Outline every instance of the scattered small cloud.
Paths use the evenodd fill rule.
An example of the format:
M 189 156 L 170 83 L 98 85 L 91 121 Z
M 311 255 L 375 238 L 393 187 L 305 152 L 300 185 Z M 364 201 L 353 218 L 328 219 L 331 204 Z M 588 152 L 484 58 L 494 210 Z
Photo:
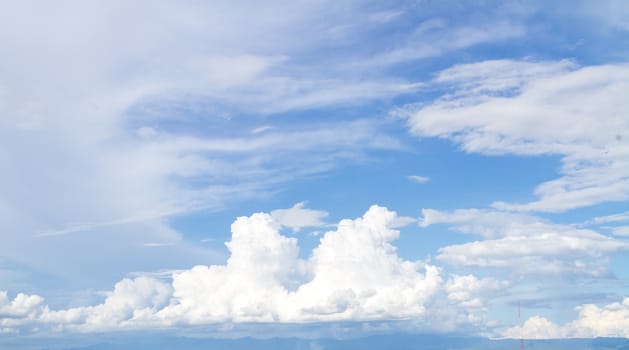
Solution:
M 274 129 L 274 127 L 269 125 L 265 125 L 253 129 L 249 132 L 252 134 L 257 134 L 261 133 Z
M 296 232 L 305 227 L 319 227 L 327 224 L 323 221 L 329 214 L 327 212 L 305 208 L 306 202 L 298 202 L 293 207 L 286 209 L 279 209 L 271 211 L 271 216 L 281 225 L 289 228 Z
M 617 227 L 613 227 L 612 230 L 613 235 L 618 236 L 629 236 L 629 226 L 619 226 Z
M 616 222 L 622 222 L 629 221 L 629 210 L 624 212 L 610 215 L 594 217 L 593 219 L 587 221 L 587 224 L 600 224 Z
M 411 217 L 404 216 L 400 216 L 395 218 L 396 219 L 392 221 L 391 226 L 391 227 L 396 228 L 401 228 L 409 225 L 414 223 L 418 221 L 418 219 Z
M 425 183 L 431 180 L 430 178 L 426 176 L 414 175 L 410 175 L 406 178 L 414 182 L 419 183 Z
M 145 247 L 157 247 L 170 246 L 174 244 L 175 243 L 167 243 L 153 242 L 143 243 L 144 248 Z
M 368 20 L 371 22 L 382 24 L 387 23 L 398 17 L 402 15 L 404 13 L 401 11 L 380 11 L 382 12 L 377 12 L 373 13 L 368 16 Z

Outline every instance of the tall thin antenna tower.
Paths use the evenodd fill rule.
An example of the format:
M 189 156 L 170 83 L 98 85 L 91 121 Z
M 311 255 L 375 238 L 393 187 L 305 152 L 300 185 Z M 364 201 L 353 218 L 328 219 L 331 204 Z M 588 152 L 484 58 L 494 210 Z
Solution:
M 523 326 L 521 320 L 521 314 L 520 301 L 518 301 L 518 322 L 520 325 L 520 340 L 519 342 L 520 346 L 520 350 L 524 350 L 524 344 L 522 334 L 522 330 Z

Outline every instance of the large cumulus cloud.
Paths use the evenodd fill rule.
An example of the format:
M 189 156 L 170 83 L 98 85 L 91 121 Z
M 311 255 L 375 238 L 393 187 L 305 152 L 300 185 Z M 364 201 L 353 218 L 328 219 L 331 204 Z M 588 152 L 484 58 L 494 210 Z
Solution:
M 400 234 L 395 228 L 397 217 L 396 213 L 379 206 L 372 206 L 363 216 L 354 220 L 342 220 L 335 229 L 324 234 L 319 244 L 308 259 L 300 259 L 297 239 L 281 235 L 281 225 L 269 214 L 259 213 L 237 219 L 232 226 L 232 238 L 226 244 L 231 254 L 225 265 L 198 266 L 172 274 L 172 283 L 145 276 L 120 281 L 102 304 L 61 310 L 50 310 L 41 297 L 20 294 L 12 302 L 5 293 L 0 295 L 0 324 L 5 331 L 15 331 L 27 328 L 48 327 L 59 330 L 90 331 L 216 323 L 263 322 L 294 323 L 336 321 L 421 319 L 427 317 L 427 306 L 443 287 L 439 268 L 421 261 L 411 261 L 400 258 L 392 243 Z

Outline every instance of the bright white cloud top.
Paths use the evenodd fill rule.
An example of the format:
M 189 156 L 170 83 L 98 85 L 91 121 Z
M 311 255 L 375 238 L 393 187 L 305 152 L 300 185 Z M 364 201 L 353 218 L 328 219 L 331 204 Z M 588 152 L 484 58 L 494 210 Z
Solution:
M 448 332 L 478 336 L 540 339 L 559 338 L 629 337 L 629 45 L 629 5 L 623 1 L 527 2 L 510 1 L 488 4 L 458 2 L 276 1 L 257 4 L 238 1 L 186 1 L 0 2 L 0 347 L 14 345 L 29 337 L 163 330 L 175 334 L 201 329 L 219 337 L 258 336 L 273 328 L 284 335 L 344 336 L 347 324 L 358 330 L 351 334 Z M 516 318 L 518 305 L 522 307 L 522 322 Z
M 19 294 L 11 301 L 5 292 L 0 293 L 0 323 L 3 332 L 10 333 L 22 330 L 53 329 L 59 331 L 95 332 L 223 323 L 301 323 L 340 321 L 397 320 L 436 322 L 434 330 L 445 330 L 482 322 L 483 311 L 493 298 L 502 294 L 510 282 L 472 276 L 451 275 L 446 282 L 440 268 L 422 261 L 410 261 L 400 258 L 392 243 L 400 234 L 391 227 L 397 219 L 396 213 L 379 206 L 372 206 L 361 218 L 341 220 L 336 230 L 326 232 L 309 259 L 299 259 L 297 240 L 279 233 L 280 225 L 270 214 L 256 213 L 249 217 L 240 217 L 232 225 L 232 238 L 226 244 L 231 254 L 225 265 L 196 266 L 190 269 L 173 273 L 169 282 L 146 276 L 119 281 L 102 304 L 51 311 L 41 296 Z M 508 328 L 503 335 L 514 337 L 540 338 L 591 337 L 625 337 L 628 307 L 626 297 L 623 302 L 610 304 L 601 309 L 590 304 L 579 307 L 579 318 L 562 328 L 541 317 L 531 317 L 520 327 Z M 445 320 L 438 307 L 449 307 Z M 551 268 L 550 273 L 563 272 Z M 513 264 L 522 263 L 517 258 Z
M 148 277 L 140 277 L 119 281 L 102 305 L 51 311 L 40 296 L 18 295 L 11 301 L 2 293 L 0 324 L 5 332 L 15 331 L 22 327 L 45 327 L 85 331 L 114 330 L 183 324 L 204 324 L 224 322 L 308 322 L 362 320 L 391 320 L 429 317 L 427 310 L 429 302 L 442 287 L 442 279 L 438 267 L 419 261 L 408 261 L 400 258 L 391 242 L 400 234 L 390 227 L 397 215 L 383 207 L 373 206 L 360 219 L 340 221 L 336 230 L 327 232 L 307 260 L 299 260 L 297 240 L 279 234 L 280 224 L 268 214 L 260 213 L 238 218 L 232 225 L 232 238 L 226 244 L 231 254 L 225 265 L 197 266 L 189 270 L 174 273 L 170 284 Z M 464 284 L 458 276 L 447 286 L 455 301 L 467 302 L 478 289 L 491 288 L 492 284 L 467 277 Z

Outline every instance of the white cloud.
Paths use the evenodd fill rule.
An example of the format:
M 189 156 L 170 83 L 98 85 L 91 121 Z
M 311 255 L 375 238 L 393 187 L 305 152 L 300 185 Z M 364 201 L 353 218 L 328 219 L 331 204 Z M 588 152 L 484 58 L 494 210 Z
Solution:
M 305 319 L 325 319 L 329 320 L 356 319 L 394 319 L 414 317 L 421 317 L 425 314 L 428 301 L 439 288 L 441 281 L 438 268 L 418 261 L 407 261 L 400 258 L 391 242 L 398 238 L 399 232 L 389 227 L 396 220 L 396 214 L 381 207 L 372 206 L 363 217 L 355 220 L 341 220 L 336 231 L 327 232 L 322 238 L 319 246 L 314 250 L 311 258 L 313 277 L 310 281 L 297 289 L 296 296 L 306 308 L 308 314 Z
M 468 308 L 472 308 L 485 307 L 489 304 L 490 298 L 504 292 L 504 289 L 510 285 L 507 281 L 499 281 L 492 278 L 484 278 L 480 279 L 473 275 L 454 275 L 445 283 L 445 290 L 448 294 L 448 298 L 457 302 L 462 306 Z
M 619 226 L 617 227 L 613 227 L 612 229 L 612 233 L 617 236 L 629 236 L 629 226 Z
M 575 3 L 576 7 L 579 11 L 579 13 L 587 17 L 593 17 L 597 22 L 595 23 L 604 29 L 608 30 L 608 29 L 629 31 L 629 7 L 625 1 L 619 0 L 610 0 L 606 1 L 592 3 L 588 1 L 582 1 Z
M 421 183 L 425 183 L 431 180 L 429 179 L 431 178 L 424 176 L 414 175 L 410 175 L 406 177 L 413 182 Z
M 528 215 L 476 209 L 458 210 L 447 212 L 425 209 L 420 225 L 424 227 L 440 223 L 452 224 L 453 229 L 460 232 L 482 236 L 485 240 L 447 246 L 440 248 L 436 259 L 458 266 L 490 267 L 507 269 L 529 275 L 571 275 L 602 276 L 608 274 L 607 260 L 610 255 L 629 251 L 629 242 L 612 238 L 587 229 L 580 229 L 570 225 L 554 224 L 537 217 Z
M 148 243 L 144 243 L 143 246 L 148 247 L 162 247 L 174 245 L 173 244 L 173 243 L 154 242 L 146 242 Z
M 0 292 L 0 317 L 13 318 L 21 318 L 31 316 L 40 307 L 44 300 L 40 296 L 34 295 L 27 295 L 20 292 L 13 300 L 9 300 L 6 291 L 4 292 Z
M 403 216 L 398 216 L 391 222 L 390 227 L 393 228 L 400 228 L 405 227 L 413 223 L 417 222 L 417 219 L 415 218 Z
M 458 24 L 454 25 L 446 23 L 443 19 L 428 19 L 418 25 L 406 41 L 388 52 L 379 54 L 371 58 L 353 63 L 353 66 L 369 66 L 376 67 L 396 64 L 419 59 L 439 56 L 445 53 L 463 49 L 482 43 L 498 42 L 523 36 L 526 32 L 525 28 L 519 24 L 504 22 L 488 21 L 481 24 L 477 23 L 470 25 Z
M 76 261 L 108 261 L 122 253 L 127 257 L 125 266 L 118 258 L 110 264 L 99 264 L 100 268 L 109 267 L 117 276 L 131 270 L 169 267 L 164 255 L 132 249 L 147 242 L 154 242 L 177 245 L 177 253 L 166 255 L 170 257 L 181 253 L 174 264 L 214 262 L 210 248 L 199 249 L 182 240 L 180 234 L 167 226 L 163 218 L 202 209 L 218 209 L 237 200 L 260 196 L 293 178 L 328 171 L 341 159 L 357 158 L 365 148 L 398 149 L 402 146 L 397 140 L 377 134 L 376 127 L 365 122 L 341 123 L 348 133 L 336 136 L 332 130 L 341 126 L 319 125 L 303 130 L 270 132 L 238 138 L 197 138 L 160 133 L 152 137 L 125 141 L 110 149 L 97 145 L 72 146 L 74 135 L 65 136 L 58 142 L 45 135 L 33 136 L 42 139 L 42 148 L 27 149 L 3 158 L 13 166 L 5 169 L 0 187 L 7 188 L 0 202 L 0 225 L 3 244 L 0 248 L 0 255 L 12 261 L 57 274 L 77 273 L 81 276 L 88 273 L 87 265 Z M 71 242 L 86 241 L 87 246 L 99 247 L 91 254 L 67 247 L 77 245 Z M 27 170 L 34 164 L 57 170 L 44 172 Z M 21 143 L 20 138 L 13 134 L 1 141 Z M 62 259 L 54 258 L 60 250 L 67 252 Z M 143 264 L 149 261 L 154 262 L 151 268 Z M 41 235 L 39 240 L 26 238 Z M 57 154 L 66 154 L 56 161 Z M 89 239 L 78 237 L 87 234 Z
M 582 237 L 565 237 L 553 233 L 539 237 L 508 237 L 502 239 L 479 241 L 440 248 L 437 259 L 453 265 L 473 267 L 489 267 L 507 269 L 523 274 L 540 276 L 541 275 L 580 275 L 600 277 L 609 275 L 606 256 L 629 250 L 629 246 L 625 243 L 599 237 L 590 238 Z
M 19 295 L 10 302 L 5 294 L 0 294 L 0 327 L 17 330 L 35 330 L 39 327 L 49 327 L 54 330 L 93 331 L 231 322 L 250 322 L 279 323 L 371 320 L 418 319 L 433 317 L 429 311 L 430 302 L 443 287 L 439 268 L 419 261 L 410 261 L 400 258 L 391 242 L 398 238 L 399 232 L 390 227 L 398 216 L 384 207 L 372 206 L 360 219 L 340 221 L 336 230 L 326 232 L 308 260 L 298 258 L 297 239 L 280 235 L 280 224 L 269 214 L 261 213 L 239 218 L 232 224 L 232 239 L 226 244 L 231 254 L 225 265 L 196 266 L 191 269 L 173 273 L 171 284 L 146 276 L 121 280 L 101 305 L 51 311 L 39 296 Z M 493 282 L 486 279 L 478 280 L 471 276 L 456 277 L 447 285 L 453 298 L 465 305 L 470 294 L 493 288 Z
M 304 1 L 273 1 L 260 5 L 231 1 L 204 3 L 153 1 L 114 1 L 43 3 L 28 1 L 0 3 L 0 65 L 7 72 L 0 77 L 0 148 L 12 151 L 0 153 L 2 172 L 0 207 L 0 256 L 47 275 L 83 281 L 92 276 L 120 275 L 130 270 L 170 267 L 184 263 L 207 263 L 216 261 L 217 253 L 188 243 L 168 225 L 167 218 L 200 210 L 216 210 L 242 199 L 267 195 L 286 182 L 302 176 L 324 172 L 348 160 L 360 158 L 367 149 L 398 150 L 403 146 L 374 121 L 305 124 L 291 119 L 286 129 L 273 120 L 274 129 L 251 133 L 261 122 L 255 116 L 313 108 L 353 105 L 416 91 L 422 85 L 369 66 L 358 73 L 346 69 L 348 63 L 365 57 L 348 57 L 348 53 L 365 38 L 399 29 L 394 21 L 403 9 L 364 6 L 364 2 Z M 501 32 L 486 27 L 468 32 L 447 26 L 433 32 L 436 36 L 401 39 L 420 46 L 434 42 L 433 37 L 453 38 L 454 49 L 511 36 L 520 29 L 504 25 Z M 141 247 L 144 242 L 173 243 L 171 253 L 166 256 Z M 444 45 L 439 52 L 453 49 Z M 84 250 L 70 249 L 83 244 Z M 58 251 L 67 252 L 60 259 Z
M 293 207 L 286 209 L 278 209 L 271 212 L 273 219 L 283 226 L 290 228 L 295 232 L 299 231 L 302 227 L 317 227 L 325 225 L 324 219 L 329 215 L 327 212 L 305 208 L 305 202 L 298 202 Z
M 18 294 L 9 305 L 6 292 L 0 293 L 0 325 L 15 332 L 24 331 L 36 331 L 46 329 L 57 331 L 86 331 L 99 330 L 103 331 L 127 328 L 167 304 L 172 293 L 172 289 L 170 285 L 150 277 L 141 276 L 134 279 L 124 279 L 116 284 L 114 290 L 108 294 L 104 302 L 95 306 L 78 307 L 62 310 L 51 310 L 44 303 L 43 298 L 37 295 L 30 295 Z
M 72 308 L 67 310 L 51 311 L 46 306 L 40 316 L 39 321 L 45 325 L 48 325 L 54 329 L 78 331 L 107 330 L 126 328 L 142 320 L 148 315 L 152 314 L 167 304 L 172 294 L 172 286 L 151 277 L 141 276 L 133 279 L 124 279 L 116 284 L 114 290 L 107 295 L 104 303 L 94 306 Z
M 553 225 L 541 218 L 530 215 L 516 213 L 502 212 L 494 210 L 472 209 L 459 209 L 452 211 L 440 211 L 432 209 L 422 209 L 422 217 L 420 220 L 420 227 L 426 227 L 437 224 L 452 224 L 454 230 L 465 233 L 479 235 L 485 238 L 493 238 L 517 235 L 537 235 L 547 231 Z
M 402 11 L 383 11 L 381 12 L 377 12 L 372 14 L 368 16 L 368 20 L 372 22 L 379 23 L 387 23 L 396 18 L 404 14 L 403 13 Z
M 263 126 L 257 127 L 251 130 L 250 133 L 255 134 L 263 133 L 264 132 L 274 129 L 274 127 L 269 125 L 265 125 Z
M 561 330 L 557 325 L 543 317 L 535 316 L 525 321 L 525 323 L 521 326 L 517 326 L 507 329 L 503 334 L 506 338 L 539 339 L 548 339 L 565 338 Z
M 308 259 L 300 259 L 297 239 L 284 236 L 280 233 L 281 224 L 272 215 L 261 213 L 238 218 L 232 226 L 232 239 L 226 244 L 231 254 L 225 265 L 201 265 L 173 272 L 171 284 L 146 276 L 120 281 L 103 304 L 51 311 L 39 296 L 18 295 L 12 302 L 6 295 L 0 296 L 0 326 L 7 331 L 46 329 L 84 332 L 234 322 L 289 323 L 374 320 L 411 320 L 424 329 L 453 331 L 465 325 L 484 330 L 492 323 L 486 319 L 487 307 L 510 286 L 509 282 L 469 275 L 452 275 L 444 283 L 439 268 L 420 261 L 408 261 L 399 257 L 392 243 L 400 233 L 394 229 L 400 219 L 395 213 L 374 205 L 360 219 L 340 221 L 336 229 L 325 233 Z M 502 267 L 529 274 L 565 274 L 600 275 L 604 270 L 602 256 L 628 248 L 624 243 L 588 230 L 550 223 L 529 215 L 471 209 L 443 212 L 426 209 L 421 224 L 424 228 L 439 223 L 453 224 L 456 230 L 489 238 L 484 241 L 444 247 L 437 258 L 457 265 Z M 569 334 L 561 328 L 557 331 L 543 319 L 535 318 L 525 324 L 526 329 L 506 331 L 507 336 L 524 333 L 525 337 L 594 336 L 607 331 L 593 328 L 593 318 L 602 319 L 610 325 L 624 315 L 619 305 L 613 304 L 602 309 L 590 306 L 582 308 L 580 321 L 572 323 Z M 293 208 L 304 210 L 301 202 Z
M 142 1 L 131 4 L 121 1 L 93 2 L 67 1 L 55 5 L 28 1 L 0 5 L 0 65 L 8 71 L 0 79 L 0 147 L 12 152 L 0 152 L 2 174 L 0 208 L 0 256 L 44 274 L 81 281 L 92 276 L 104 276 L 101 270 L 89 270 L 95 265 L 118 276 L 131 269 L 163 268 L 173 264 L 215 262 L 216 252 L 182 241 L 180 234 L 171 228 L 164 218 L 204 209 L 219 209 L 231 202 L 254 196 L 262 196 L 295 177 L 327 171 L 343 160 L 357 158 L 366 142 L 378 149 L 394 149 L 401 144 L 366 122 L 321 125 L 294 123 L 289 131 L 278 127 L 259 134 L 246 132 L 260 123 L 244 117 L 207 132 L 194 123 L 198 116 L 209 127 L 242 112 L 254 115 L 274 112 L 351 103 L 413 91 L 415 83 L 387 77 L 355 78 L 312 69 L 311 64 L 298 61 L 299 53 L 325 51 L 327 32 L 312 28 L 326 28 L 350 20 L 326 3 L 278 1 L 260 6 L 231 1 L 217 1 L 210 4 L 172 3 L 161 1 Z M 170 254 L 163 255 L 141 248 L 144 242 L 174 243 Z M 329 128 L 349 131 L 342 137 L 333 134 Z M 39 241 L 30 238 L 39 233 L 45 235 Z M 350 2 L 346 10 L 359 12 Z M 83 244 L 85 251 L 69 248 Z
M 568 324 L 569 334 L 576 337 L 629 337 L 629 298 L 624 298 L 622 302 L 618 302 L 599 307 L 592 304 L 587 304 L 578 308 L 579 316 L 576 320 Z
M 525 155 L 557 154 L 562 156 L 561 177 L 541 184 L 534 190 L 539 199 L 530 203 L 519 204 L 496 202 L 493 206 L 499 209 L 513 210 L 558 212 L 608 201 L 621 201 L 629 199 L 629 145 L 624 135 L 629 129 L 629 105 L 625 96 L 629 86 L 629 66 L 624 64 L 581 67 L 570 61 L 542 62 L 498 60 L 454 66 L 439 73 L 432 83 L 436 86 L 442 86 L 449 91 L 432 103 L 418 107 L 410 107 L 408 121 L 412 132 L 418 136 L 447 138 L 459 144 L 465 151 L 493 155 L 513 154 Z
M 196 323 L 227 321 L 290 322 L 348 320 L 360 320 L 417 317 L 424 315 L 425 304 L 438 288 L 441 280 L 437 268 L 420 263 L 401 260 L 389 242 L 397 238 L 398 232 L 388 227 L 397 215 L 382 208 L 373 206 L 361 219 L 340 221 L 337 231 L 327 232 L 308 261 L 297 260 L 297 240 L 281 236 L 278 231 L 279 225 L 267 214 L 256 214 L 249 218 L 239 218 L 233 226 L 233 239 L 228 245 L 232 254 L 226 266 L 198 266 L 189 271 L 174 276 L 174 304 L 160 311 L 157 316 L 173 322 L 179 319 L 185 322 Z M 216 297 L 209 300 L 204 296 L 212 292 Z
M 616 222 L 622 222 L 629 221 L 629 211 L 626 211 L 621 213 L 603 216 L 596 217 L 588 221 L 587 223 L 600 224 Z
M 629 337 L 629 298 L 624 298 L 622 302 L 617 302 L 600 307 L 592 304 L 586 304 L 577 308 L 579 318 L 562 326 L 559 326 L 548 320 L 542 317 L 536 316 L 530 318 L 521 326 L 515 326 L 504 331 L 504 336 L 511 338 L 543 339 L 554 338 L 583 338 L 606 337 Z
M 279 224 L 268 214 L 259 213 L 251 216 L 238 218 L 232 226 L 232 240 L 226 244 L 231 254 L 225 266 L 198 266 L 173 276 L 174 298 L 173 303 L 159 313 L 160 317 L 173 322 L 182 322 L 195 324 L 228 321 L 243 322 L 264 321 L 269 322 L 274 320 L 277 316 L 279 306 L 283 303 L 288 294 L 285 285 L 290 285 L 292 274 L 300 274 L 299 268 L 297 239 L 282 236 L 279 232 Z
M 28 295 L 20 293 L 12 300 L 9 299 L 6 291 L 0 291 L 0 328 L 6 333 L 10 333 L 17 332 L 26 325 L 37 324 L 41 315 L 44 311 L 44 299 L 37 295 Z

